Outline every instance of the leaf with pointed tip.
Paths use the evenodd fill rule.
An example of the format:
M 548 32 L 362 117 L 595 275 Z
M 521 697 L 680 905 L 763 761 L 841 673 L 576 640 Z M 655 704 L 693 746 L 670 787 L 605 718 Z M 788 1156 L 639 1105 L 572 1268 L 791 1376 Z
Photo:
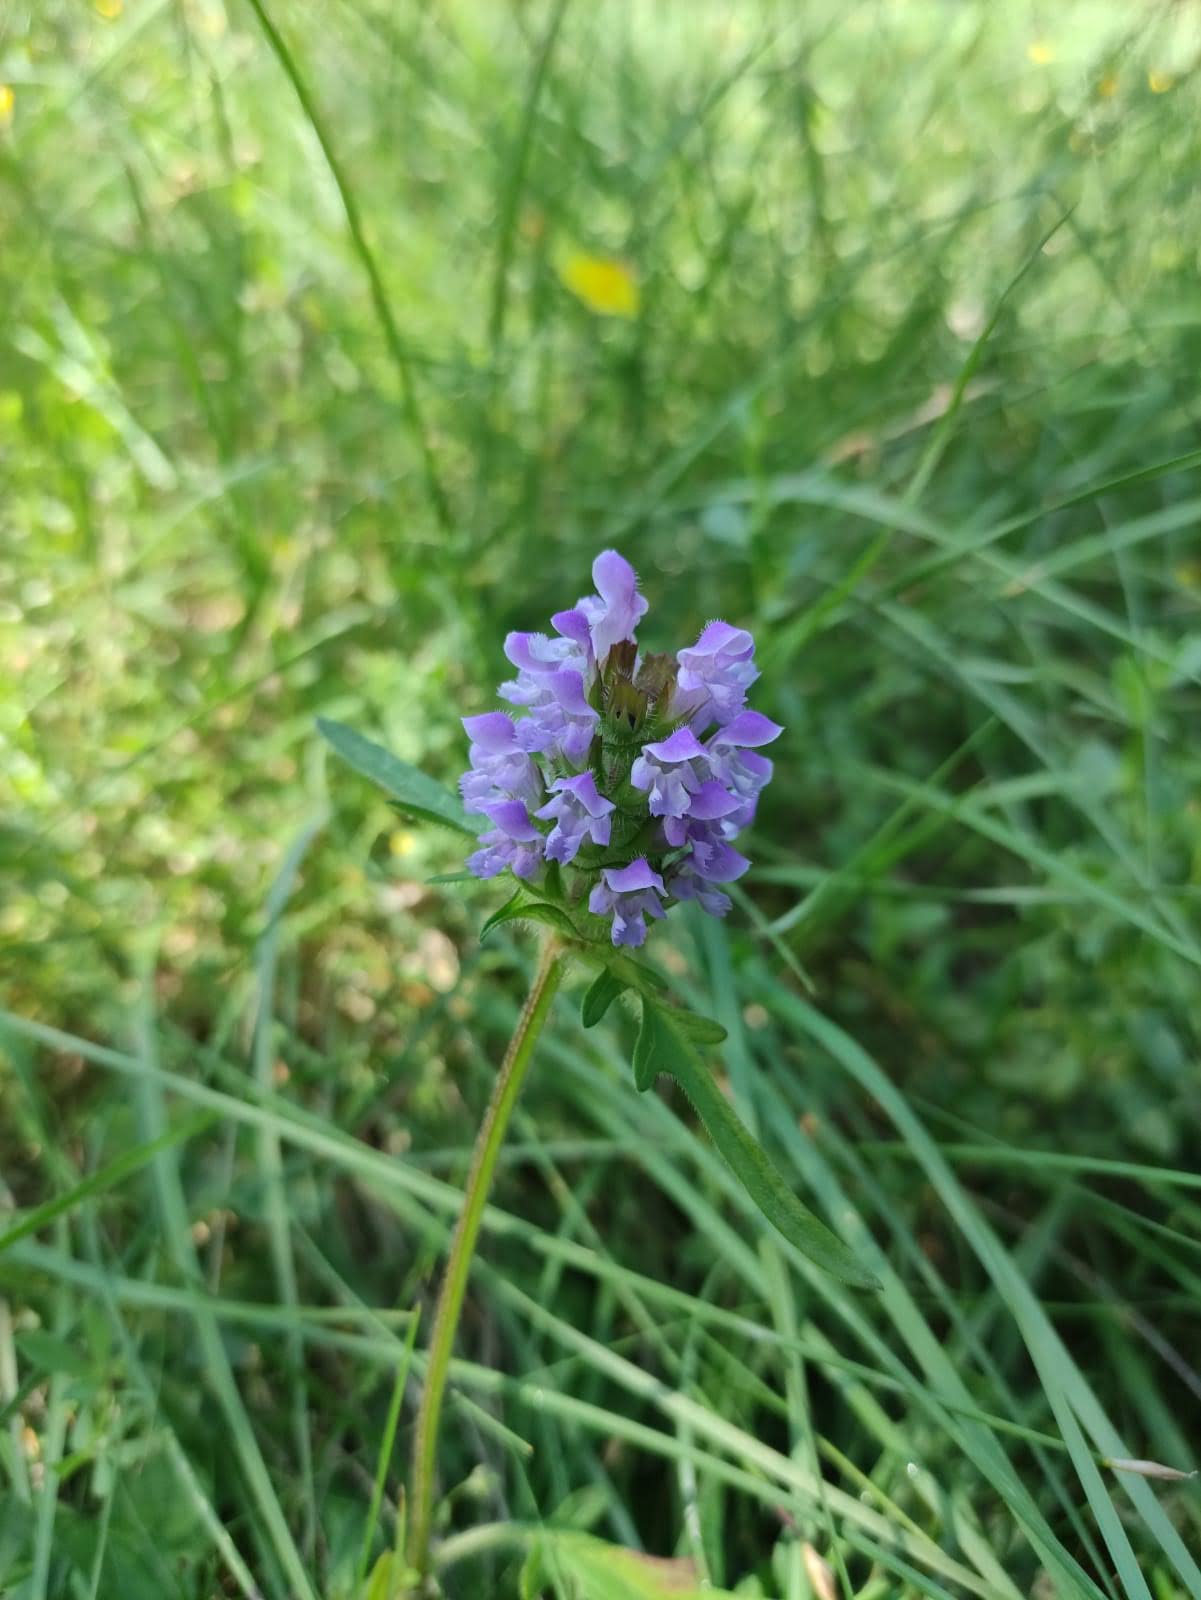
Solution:
M 797 1199 L 767 1155 L 736 1114 L 696 1052 L 693 1042 L 681 1028 L 678 1014 L 644 998 L 642 1023 L 634 1053 L 634 1076 L 639 1089 L 649 1088 L 659 1073 L 667 1073 L 678 1082 L 712 1139 L 714 1146 L 765 1217 L 804 1255 L 839 1279 L 856 1287 L 877 1288 L 879 1283 L 840 1239 Z
M 556 931 L 566 938 L 575 939 L 577 935 L 575 927 L 569 915 L 559 907 L 544 901 L 529 901 L 524 906 L 519 908 L 516 914 L 540 922 Z
M 663 1073 L 677 1077 L 673 1062 L 678 1050 L 678 1042 L 666 1025 L 662 1008 L 642 996 L 642 1018 L 633 1053 L 633 1069 L 636 1088 L 643 1093 L 652 1087 L 657 1076 Z
M 519 888 L 511 899 L 487 919 L 480 932 L 481 941 L 498 926 L 514 920 L 530 920 L 540 922 L 550 927 L 563 936 L 574 940 L 577 936 L 574 925 L 567 913 L 559 907 L 548 902 L 535 899 Z
M 600 1022 L 612 1003 L 628 986 L 621 978 L 617 977 L 611 969 L 606 967 L 598 975 L 584 995 L 581 1005 L 581 1018 L 584 1028 L 591 1028 Z
M 319 716 L 317 729 L 341 758 L 356 771 L 385 791 L 399 810 L 408 815 L 446 827 L 473 838 L 477 837 L 479 829 L 473 825 L 458 798 L 429 775 L 401 759 L 346 725 Z
M 653 995 L 665 992 L 667 985 L 657 972 L 629 955 L 610 955 L 606 957 L 606 966 L 628 986 L 636 989 L 639 993 Z
M 515 908 L 522 898 L 522 892 L 519 888 L 506 903 L 491 914 L 485 921 L 480 930 L 479 939 L 483 941 L 493 929 L 516 914 Z
M 722 1043 L 728 1037 L 727 1029 L 715 1020 L 683 1008 L 677 1007 L 671 1010 L 672 1019 L 679 1030 L 698 1045 L 714 1045 Z

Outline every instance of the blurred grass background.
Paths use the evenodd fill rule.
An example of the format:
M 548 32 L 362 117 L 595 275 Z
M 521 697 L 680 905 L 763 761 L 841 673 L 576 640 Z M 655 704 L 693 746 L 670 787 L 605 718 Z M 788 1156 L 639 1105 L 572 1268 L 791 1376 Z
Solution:
M 642 573 L 649 645 L 675 648 L 715 614 L 756 629 L 764 673 L 756 703 L 786 725 L 737 910 L 657 952 L 670 978 L 727 1025 L 730 1090 L 795 1180 L 888 1274 L 879 1302 L 845 1295 L 769 1238 L 665 1100 L 633 1094 L 627 1019 L 585 1037 L 566 997 L 505 1172 L 462 1340 L 464 1396 L 444 1445 L 448 1595 L 517 1594 L 523 1542 L 548 1529 L 525 1594 L 653 1595 L 667 1568 L 593 1570 L 565 1529 L 678 1560 L 743 1594 L 1201 1595 L 1197 1484 L 1148 1484 L 1104 1467 L 1107 1454 L 1193 1464 L 1198 1419 L 1197 1014 L 1201 637 L 1198 13 L 1185 5 L 634 3 L 49 0 L 0 20 L 0 988 L 4 1004 L 0 1230 L 26 1228 L 0 1256 L 0 1592 L 20 1596 L 362 1595 L 360 1550 L 383 1550 L 402 1477 L 410 1394 L 377 1520 L 370 1493 L 407 1316 L 427 1295 L 475 1124 L 531 958 L 528 941 L 475 942 L 495 891 L 427 885 L 459 862 L 453 838 L 403 825 L 348 772 L 328 770 L 313 719 L 337 716 L 451 782 L 465 759 L 458 717 L 490 706 L 505 637 L 576 598 L 596 550 L 615 543 Z

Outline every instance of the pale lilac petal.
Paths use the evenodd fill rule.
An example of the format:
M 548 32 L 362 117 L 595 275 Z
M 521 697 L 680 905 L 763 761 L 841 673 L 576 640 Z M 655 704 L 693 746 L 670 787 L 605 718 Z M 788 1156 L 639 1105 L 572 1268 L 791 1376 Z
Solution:
M 614 896 L 603 883 L 598 883 L 591 890 L 588 903 L 590 912 L 596 915 L 604 915 L 612 909 Z
M 506 800 L 485 805 L 483 811 L 507 837 L 515 841 L 528 842 L 539 840 L 541 836 L 530 820 L 526 805 L 520 800 Z
M 611 647 L 622 640 L 633 638 L 638 622 L 648 609 L 648 603 L 637 591 L 637 577 L 632 567 L 618 552 L 610 550 L 601 553 L 594 562 L 592 572 L 598 595 L 584 597 L 577 604 L 577 608 L 588 620 L 593 652 L 598 663 L 603 664 Z
M 722 918 L 731 909 L 731 899 L 698 875 L 690 861 L 685 861 L 672 871 L 669 881 L 669 892 L 679 900 L 694 900 L 709 914 Z
M 725 746 L 756 747 L 772 742 L 784 731 L 783 727 L 759 712 L 748 709 L 742 711 L 711 737 L 709 742 L 712 747 Z
M 740 802 L 738 796 L 732 794 L 719 782 L 712 780 L 706 782 L 691 796 L 688 813 L 689 817 L 702 821 L 709 821 L 726 817 L 738 809 Z
M 582 717 L 591 722 L 598 720 L 598 712 L 588 704 L 584 691 L 583 679 L 578 671 L 569 669 L 554 672 L 548 675 L 547 684 L 555 698 L 569 715 Z
M 515 747 L 515 728 L 512 720 L 505 712 L 495 711 L 461 719 L 461 723 L 473 744 L 479 745 L 482 750 L 490 754 L 497 754 L 510 751 Z
M 557 779 L 551 786 L 552 790 L 569 794 L 593 817 L 600 817 L 615 810 L 614 803 L 601 795 L 597 789 L 594 775 L 590 770 L 579 775 Z
M 564 640 L 551 640 L 547 635 L 534 632 L 509 632 L 503 645 L 506 657 L 521 670 L 534 673 L 541 673 L 557 670 L 570 646 L 569 642 Z
M 650 867 L 645 858 L 639 857 L 624 868 L 616 869 L 609 868 L 604 870 L 603 877 L 607 886 L 616 893 L 628 893 L 634 891 L 653 888 L 661 893 L 665 891 L 662 877 Z
M 665 740 L 647 744 L 644 748 L 644 752 L 655 757 L 661 764 L 703 758 L 708 754 L 690 727 L 680 727 Z
M 749 860 L 739 852 L 723 842 L 695 844 L 694 857 L 698 873 L 710 882 L 719 883 L 731 882 L 742 876 L 750 866 Z
M 686 717 L 694 731 L 701 732 L 713 722 L 725 724 L 737 715 L 745 704 L 746 691 L 759 675 L 753 661 L 754 642 L 749 632 L 721 621 L 712 621 L 705 627 L 695 645 L 678 652 L 679 673 L 672 708 L 676 715 Z
M 577 776 L 555 780 L 551 799 L 536 813 L 541 818 L 556 822 L 546 841 L 547 858 L 566 864 L 574 860 L 583 844 L 589 840 L 598 845 L 609 843 L 611 825 L 608 813 L 613 811 L 615 805 L 597 792 L 592 772 L 586 772 Z
M 746 630 L 735 627 L 721 620 L 714 620 L 707 624 L 699 636 L 695 646 L 682 650 L 679 654 L 682 665 L 692 666 L 694 657 L 720 655 L 730 662 L 747 659 L 753 654 L 754 644 L 752 635 Z
M 591 650 L 591 636 L 588 618 L 581 610 L 574 608 L 556 613 L 552 616 L 552 624 L 559 633 L 586 651 Z

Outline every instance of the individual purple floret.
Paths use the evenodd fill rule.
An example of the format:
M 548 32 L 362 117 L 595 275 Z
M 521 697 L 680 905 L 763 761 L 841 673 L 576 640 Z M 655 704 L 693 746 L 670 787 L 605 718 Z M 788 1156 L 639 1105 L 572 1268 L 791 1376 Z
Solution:
M 694 731 L 702 731 L 714 721 L 724 725 L 745 706 L 746 691 L 759 675 L 753 661 L 754 643 L 751 633 L 715 619 L 703 629 L 695 645 L 678 651 L 679 670 L 673 714 L 687 718 Z
M 518 743 L 527 751 L 546 755 L 552 761 L 560 757 L 572 766 L 579 766 L 586 759 L 600 715 L 587 701 L 581 674 L 573 668 L 535 673 L 521 672 L 517 681 L 500 685 L 500 693 L 512 701 L 525 706 L 530 714 L 517 724 Z
M 645 915 L 658 919 L 666 915 L 659 896 L 665 893 L 663 877 L 649 865 L 645 858 L 637 858 L 626 867 L 602 869 L 602 881 L 592 889 L 589 899 L 589 910 L 595 915 L 601 916 L 612 913 L 611 939 L 615 946 L 641 947 L 646 937 Z
M 542 834 L 531 822 L 525 805 L 520 799 L 486 803 L 481 809 L 496 826 L 480 837 L 481 849 L 468 858 L 467 869 L 481 878 L 492 878 L 508 867 L 518 878 L 529 879 L 536 874 L 542 862 L 543 850 Z
M 648 792 L 648 808 L 651 816 L 681 818 L 688 813 L 692 796 L 704 782 L 707 766 L 707 752 L 690 728 L 679 728 L 666 740 L 646 744 L 631 768 L 630 780 L 634 787 Z
M 710 736 L 705 747 L 709 766 L 715 777 L 739 802 L 739 809 L 731 814 L 730 821 L 738 828 L 746 827 L 753 818 L 759 794 L 772 777 L 773 765 L 769 758 L 758 754 L 756 747 L 772 742 L 783 732 L 782 727 L 759 712 L 745 710 Z
M 599 667 L 604 667 L 610 648 L 615 644 L 634 637 L 636 627 L 648 609 L 648 602 L 637 592 L 637 576 L 632 567 L 618 552 L 610 550 L 601 553 L 593 563 L 592 574 L 598 595 L 583 597 L 577 602 L 576 611 L 583 614 L 588 623 L 593 654 Z
M 559 778 L 552 783 L 552 798 L 535 813 L 536 817 L 555 820 L 555 825 L 546 840 L 545 851 L 547 859 L 565 864 L 574 860 L 582 844 L 588 841 L 598 845 L 608 845 L 611 835 L 611 814 L 615 808 L 613 803 L 599 794 L 592 771 L 588 771 L 573 777 Z
M 678 848 L 701 834 L 697 824 L 721 822 L 724 828 L 729 820 L 730 837 L 739 830 L 732 820 L 743 809 L 741 800 L 715 780 L 707 780 L 689 798 L 686 817 L 663 817 L 663 830 L 668 845 Z
M 534 807 L 542 800 L 544 791 L 542 776 L 532 758 L 518 743 L 516 725 L 506 713 L 499 711 L 461 719 L 471 741 L 469 753 L 471 766 L 459 781 L 464 802 L 469 811 L 484 812 L 484 802 L 517 798 Z

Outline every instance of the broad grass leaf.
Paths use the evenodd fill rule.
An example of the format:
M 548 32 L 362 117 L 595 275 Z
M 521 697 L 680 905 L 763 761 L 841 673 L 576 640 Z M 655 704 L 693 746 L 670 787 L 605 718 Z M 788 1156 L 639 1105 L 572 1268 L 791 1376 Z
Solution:
M 553 1565 L 562 1579 L 577 1586 L 581 1600 L 659 1600 L 734 1600 L 731 1591 L 709 1587 L 702 1590 L 694 1564 L 690 1560 L 658 1558 L 616 1546 L 583 1532 L 545 1530 L 539 1537 L 539 1546 L 548 1565 Z

